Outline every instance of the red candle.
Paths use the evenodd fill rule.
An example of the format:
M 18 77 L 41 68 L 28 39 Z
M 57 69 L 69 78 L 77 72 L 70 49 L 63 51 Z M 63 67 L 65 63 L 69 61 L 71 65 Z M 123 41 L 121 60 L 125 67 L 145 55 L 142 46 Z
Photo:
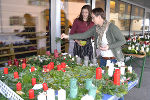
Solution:
M 31 89 L 29 91 L 29 99 L 34 99 L 34 91 L 35 90 Z
M 15 64 L 17 66 L 19 66 L 19 61 L 16 61 Z
M 26 58 L 24 58 L 23 61 L 23 63 L 26 63 Z
M 114 75 L 114 84 L 116 85 L 120 85 L 120 69 L 116 69 Z
M 100 80 L 102 77 L 102 68 L 98 67 L 97 69 L 96 67 L 96 79 Z
M 14 79 L 19 79 L 19 77 L 18 72 L 14 72 Z
M 32 85 L 33 87 L 36 83 L 36 78 L 32 78 Z
M 16 65 L 16 61 L 19 61 L 16 59 L 14 59 L 14 65 Z
M 57 69 L 59 72 L 62 68 L 62 65 L 57 65 Z
M 48 88 L 47 83 L 43 83 L 42 86 L 43 84 L 43 89 L 44 91 L 48 90 Z
M 10 60 L 8 60 L 8 65 L 9 67 L 12 63 L 12 61 Z
M 4 74 L 8 74 L 8 68 L 4 68 Z
M 31 72 L 35 71 L 35 67 L 33 65 L 31 68 Z
M 62 68 L 66 68 L 66 63 L 64 62 L 61 63 L 62 67 Z
M 16 85 L 16 87 L 17 91 L 23 90 L 22 89 L 22 87 L 20 82 L 19 81 Z
M 22 63 L 22 69 L 25 69 L 26 67 L 26 63 Z

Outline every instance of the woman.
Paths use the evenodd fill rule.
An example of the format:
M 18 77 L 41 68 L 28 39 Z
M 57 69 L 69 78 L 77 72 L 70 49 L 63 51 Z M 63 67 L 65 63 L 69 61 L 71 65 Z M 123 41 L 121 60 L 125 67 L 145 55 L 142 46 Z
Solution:
M 84 32 L 85 32 L 93 26 L 94 26 L 94 23 L 92 21 L 91 12 L 92 10 L 90 5 L 84 5 L 81 9 L 81 11 L 79 17 L 75 19 L 75 20 L 71 29 L 70 34 L 70 35 L 74 35 L 74 34 L 78 35 L 83 33 Z M 88 56 L 90 60 L 92 59 L 93 55 L 93 49 L 91 41 L 91 37 L 89 37 L 86 39 L 75 40 L 73 52 L 74 56 L 77 55 L 81 58 L 82 58 L 83 60 L 84 56 Z
M 85 39 L 94 36 L 95 38 L 95 50 L 98 49 L 100 50 L 101 57 L 100 62 L 100 66 L 106 66 L 107 59 L 108 60 L 110 60 L 115 63 L 117 60 L 120 61 L 124 61 L 124 57 L 122 52 L 121 50 L 121 46 L 126 42 L 124 37 L 122 33 L 121 32 L 118 27 L 111 23 L 109 23 L 106 19 L 105 21 L 105 16 L 104 12 L 102 8 L 96 8 L 92 10 L 92 21 L 96 24 L 93 27 L 86 32 L 82 33 L 83 34 L 77 33 L 79 34 L 69 35 L 70 36 L 63 34 L 62 33 L 61 38 L 70 39 Z

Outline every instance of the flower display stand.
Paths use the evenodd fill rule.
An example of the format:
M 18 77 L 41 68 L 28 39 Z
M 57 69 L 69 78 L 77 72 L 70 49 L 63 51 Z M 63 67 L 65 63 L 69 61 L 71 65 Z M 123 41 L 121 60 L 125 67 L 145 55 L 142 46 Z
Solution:
M 142 55 L 132 54 L 123 54 L 127 57 L 128 55 L 130 58 L 130 65 L 132 63 L 133 57 L 136 58 L 143 59 L 143 62 L 141 70 L 139 83 L 138 87 L 140 88 L 141 86 L 142 78 L 144 70 L 145 63 L 146 59 L 146 54 Z

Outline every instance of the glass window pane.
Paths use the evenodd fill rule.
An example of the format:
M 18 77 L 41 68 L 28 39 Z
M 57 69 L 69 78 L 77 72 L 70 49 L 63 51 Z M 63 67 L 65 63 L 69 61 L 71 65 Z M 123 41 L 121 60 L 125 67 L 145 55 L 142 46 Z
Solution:
M 150 30 L 150 12 L 148 12 L 146 13 L 145 26 L 145 32 L 149 32 Z
M 137 34 L 142 34 L 143 29 L 143 25 L 144 13 L 144 9 L 140 7 L 134 5 L 132 6 L 131 19 L 131 30 L 130 35 L 133 35 L 134 33 Z
M 69 27 L 70 25 L 71 27 L 75 19 L 79 16 L 81 9 L 84 5 L 89 4 L 90 0 L 68 0 L 64 1 L 66 0 L 61 0 L 62 5 L 61 12 L 61 29 L 62 33 L 67 33 L 68 35 Z
M 120 0 L 111 0 L 110 3 L 110 22 L 114 23 L 117 27 L 118 25 L 118 27 L 122 32 L 124 35 L 129 35 L 129 31 L 130 17 L 131 5 L 127 3 L 119 1 Z
M 46 49 L 46 45 L 48 49 L 50 45 L 51 44 L 48 44 L 50 40 L 49 39 L 48 33 L 49 29 L 49 0 L 1 0 L 0 5 L 1 6 L 0 13 L 0 41 L 3 45 L 4 47 L 8 47 L 13 46 L 10 53 L 9 51 L 7 54 L 10 55 L 9 58 L 10 59 L 17 57 L 15 58 L 21 58 L 37 54 L 38 50 L 42 48 L 42 45 L 45 51 Z M 43 36 L 45 40 L 41 41 L 38 38 L 40 37 Z M 14 54 L 9 54 L 12 53 Z M 0 61 L 1 63 L 1 59 Z

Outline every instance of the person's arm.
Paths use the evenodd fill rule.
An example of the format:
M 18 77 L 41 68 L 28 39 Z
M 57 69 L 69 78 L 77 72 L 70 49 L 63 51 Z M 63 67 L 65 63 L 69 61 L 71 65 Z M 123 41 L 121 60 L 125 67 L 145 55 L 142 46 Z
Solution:
M 114 43 L 109 43 L 109 48 L 116 48 L 121 46 L 125 44 L 126 42 L 125 38 L 118 27 L 113 24 L 112 24 L 110 28 L 112 29 L 110 29 L 112 33 L 113 31 L 114 38 L 118 41 L 112 42 Z
M 69 35 L 69 40 L 72 39 L 86 39 L 95 35 L 96 33 L 96 26 L 91 27 L 88 31 L 82 33 L 78 33 L 71 35 Z

